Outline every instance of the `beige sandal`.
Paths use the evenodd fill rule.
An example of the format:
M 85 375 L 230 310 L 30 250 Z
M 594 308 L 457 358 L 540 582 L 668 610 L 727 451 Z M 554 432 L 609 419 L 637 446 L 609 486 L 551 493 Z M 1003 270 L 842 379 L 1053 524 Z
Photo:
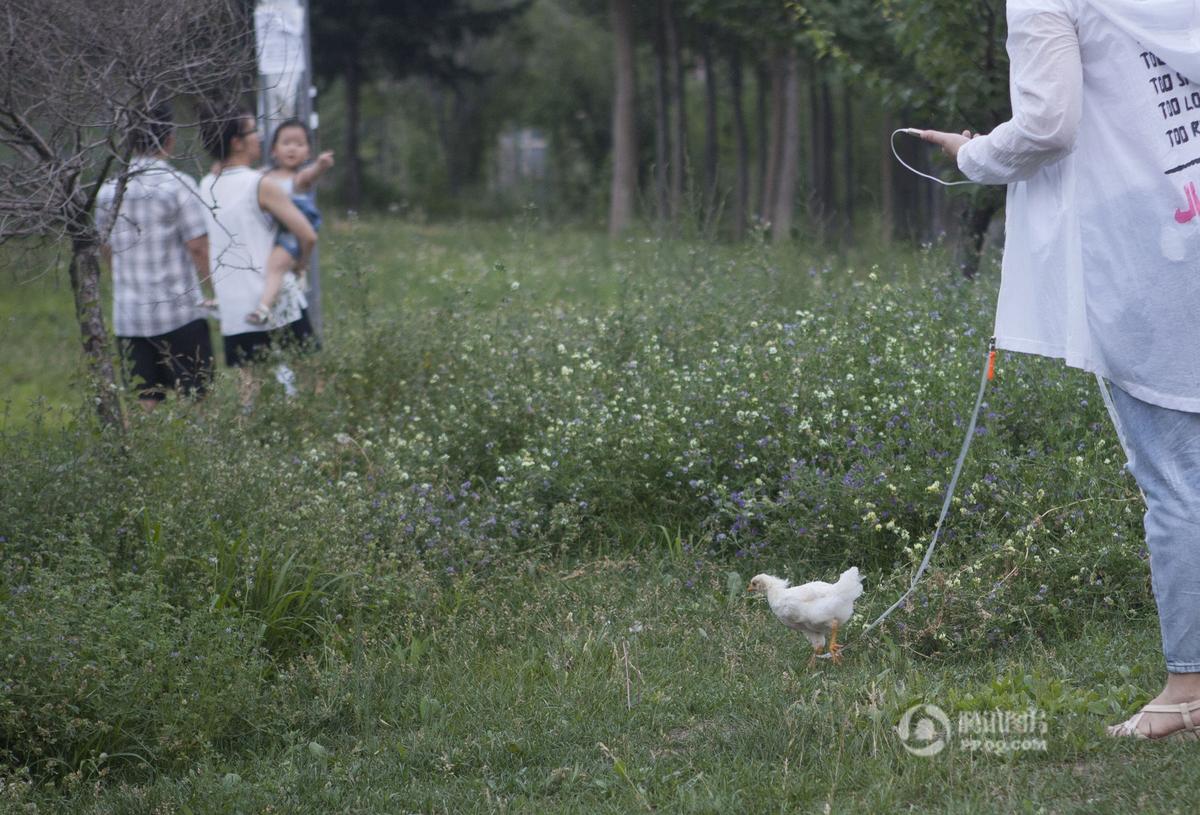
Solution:
M 1168 704 L 1148 704 L 1126 721 L 1106 728 L 1108 735 L 1117 738 L 1131 737 L 1143 740 L 1154 740 L 1176 738 L 1183 740 L 1200 740 L 1200 724 L 1193 719 L 1192 712 L 1200 710 L 1200 699 L 1188 703 Z M 1137 727 L 1145 713 L 1173 713 L 1181 716 L 1184 723 L 1183 729 L 1174 731 L 1164 736 L 1154 736 L 1139 732 Z
M 245 316 L 246 322 L 256 326 L 265 326 L 270 321 L 271 315 L 271 309 L 266 305 L 260 304 L 254 311 Z

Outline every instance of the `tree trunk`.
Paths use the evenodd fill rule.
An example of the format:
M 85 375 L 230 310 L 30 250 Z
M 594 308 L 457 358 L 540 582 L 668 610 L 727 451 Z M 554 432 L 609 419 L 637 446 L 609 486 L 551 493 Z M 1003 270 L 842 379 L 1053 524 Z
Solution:
M 895 237 L 895 159 L 892 153 L 892 134 L 895 129 L 895 118 L 890 110 L 885 110 L 883 124 L 884 146 L 881 154 L 880 179 L 881 237 L 885 245 L 889 245 Z
M 837 215 L 835 129 L 835 113 L 829 80 L 826 75 L 822 75 L 820 82 L 822 141 L 825 154 L 824 172 L 822 180 L 823 184 L 821 189 L 822 203 L 827 222 L 832 223 Z M 814 66 L 814 71 L 819 71 L 822 66 Z
M 346 134 L 345 143 L 346 183 L 345 190 L 346 206 L 353 211 L 359 209 L 362 203 L 363 177 L 360 146 L 361 112 L 361 87 L 362 81 L 361 70 L 357 59 L 351 59 L 348 63 L 345 77 L 346 87 Z
M 769 82 L 766 70 L 760 61 L 756 66 L 756 100 L 755 123 L 757 134 L 756 184 L 753 198 L 758 219 L 763 222 L 768 219 L 767 175 L 768 169 L 769 134 L 768 125 L 767 100 Z
M 811 138 L 810 175 L 812 183 L 812 199 L 810 205 L 813 222 L 819 234 L 824 238 L 835 213 L 836 206 L 834 188 L 833 114 L 828 81 L 821 73 L 821 65 L 814 66 L 810 82 L 810 128 Z
M 705 141 L 703 178 L 704 182 L 704 216 L 706 229 L 712 227 L 716 214 L 718 191 L 718 161 L 719 143 L 718 120 L 718 94 L 713 52 L 709 31 L 704 31 L 701 35 L 701 52 L 704 65 L 705 105 Z
M 773 222 L 775 205 L 778 199 L 778 186 L 783 142 L 788 71 L 788 58 L 786 53 L 778 48 L 770 59 L 770 119 L 762 193 L 762 216 L 765 221 Z
M 738 240 L 744 237 L 747 224 L 747 212 L 749 204 L 749 153 L 747 129 L 743 108 L 743 90 L 742 59 L 740 51 L 735 48 L 730 55 L 730 81 L 735 143 L 736 163 L 735 187 L 733 205 L 733 237 Z
M 77 320 L 81 331 L 83 350 L 92 385 L 96 393 L 95 401 L 98 417 L 103 427 L 123 430 L 123 418 L 110 347 L 100 301 L 100 269 L 98 256 L 99 240 L 89 228 L 84 234 L 73 239 L 73 252 L 69 270 L 69 275 L 74 297 Z
M 929 193 L 930 213 L 930 242 L 936 243 L 945 239 L 947 230 L 946 225 L 949 200 L 941 186 L 934 184 L 925 185 Z
M 848 243 L 853 242 L 856 186 L 854 161 L 855 145 L 855 133 L 853 104 L 854 96 L 843 83 L 843 114 L 841 147 L 843 159 L 843 167 L 844 195 L 842 203 L 843 239 Z
M 670 170 L 671 196 L 671 209 L 674 216 L 678 218 L 683 209 L 684 188 L 686 180 L 687 142 L 686 106 L 686 95 L 680 42 L 671 0 L 661 0 L 660 9 L 663 15 L 664 32 L 669 62 L 674 101 L 672 128 L 674 134 L 672 142 L 672 154 Z
M 482 96 L 476 87 L 451 86 L 449 98 L 448 126 L 445 136 L 447 171 L 447 179 L 451 195 L 454 200 L 461 200 L 464 193 L 472 184 L 479 181 L 482 171 L 483 155 L 486 150 L 485 131 L 479 115 Z
M 376 117 L 374 121 L 375 129 L 375 139 L 378 146 L 375 158 L 374 176 L 389 183 L 392 178 L 391 167 L 394 151 L 389 137 L 392 131 L 392 121 L 386 110 L 382 115 Z
M 922 215 L 921 224 L 921 241 L 932 244 L 935 236 L 935 190 L 936 184 L 922 182 L 916 186 L 921 198 L 920 211 Z M 920 145 L 924 148 L 921 152 L 921 162 L 916 165 L 923 173 L 932 174 L 936 172 L 932 165 L 931 157 L 932 149 L 925 145 Z
M 973 279 L 978 271 L 985 237 L 993 217 L 999 207 L 997 203 L 990 195 L 984 200 L 970 207 L 964 212 L 965 250 L 960 264 L 963 276 L 968 279 Z
M 654 174 L 655 196 L 659 219 L 665 223 L 672 219 L 669 178 L 668 172 L 671 164 L 670 149 L 670 122 L 671 88 L 663 8 L 660 0 L 654 43 L 655 59 L 655 162 Z
M 894 173 L 896 196 L 894 200 L 897 206 L 896 219 L 900 237 L 908 241 L 920 241 L 923 233 L 922 200 L 922 191 L 918 185 L 918 177 L 911 172 L 906 171 Z M 926 151 L 923 144 L 915 138 L 897 139 L 897 152 L 908 165 L 919 171 L 924 171 Z M 904 109 L 901 113 L 901 118 L 906 121 L 911 119 L 910 111 Z
M 798 171 L 800 147 L 799 101 L 799 62 L 796 50 L 793 46 L 786 55 L 785 64 L 784 101 L 782 146 L 780 160 L 778 186 L 772 223 L 772 238 L 774 242 L 787 241 L 790 237 Z
M 613 173 L 611 191 L 609 226 L 610 235 L 617 236 L 629 226 L 632 220 L 637 175 L 634 94 L 635 87 L 632 18 L 632 0 L 611 0 L 611 12 L 615 49 L 615 86 L 613 116 Z

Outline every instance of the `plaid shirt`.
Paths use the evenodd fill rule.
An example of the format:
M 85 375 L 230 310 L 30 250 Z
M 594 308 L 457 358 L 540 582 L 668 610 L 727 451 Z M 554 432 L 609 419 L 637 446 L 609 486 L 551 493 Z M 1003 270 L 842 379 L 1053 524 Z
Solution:
M 119 213 L 114 212 L 116 182 L 112 179 L 101 188 L 97 206 L 97 225 L 112 250 L 114 334 L 125 337 L 150 337 L 167 333 L 205 316 L 197 271 L 185 243 L 207 233 L 205 213 L 195 182 L 159 158 L 139 157 L 132 162 Z

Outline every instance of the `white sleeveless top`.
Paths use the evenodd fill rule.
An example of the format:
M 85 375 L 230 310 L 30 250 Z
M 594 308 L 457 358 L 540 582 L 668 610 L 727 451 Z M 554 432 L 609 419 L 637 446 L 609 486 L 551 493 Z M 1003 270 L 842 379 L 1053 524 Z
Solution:
M 245 317 L 257 308 L 265 282 L 265 268 L 277 234 L 276 221 L 259 206 L 258 191 L 264 173 L 249 167 L 230 167 L 215 175 L 209 174 L 200 181 L 200 196 L 206 206 L 211 271 L 219 308 L 221 334 L 227 336 L 264 330 L 248 322 Z M 277 328 L 299 319 L 301 308 L 308 306 L 293 274 L 287 273 L 267 328 Z

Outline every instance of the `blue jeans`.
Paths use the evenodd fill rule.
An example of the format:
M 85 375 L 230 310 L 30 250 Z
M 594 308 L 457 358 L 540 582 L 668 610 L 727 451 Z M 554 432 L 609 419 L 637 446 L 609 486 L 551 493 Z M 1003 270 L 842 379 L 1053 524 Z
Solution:
M 1200 672 L 1200 413 L 1181 412 L 1146 403 L 1110 384 L 1112 398 L 1117 417 L 1119 434 L 1133 474 L 1144 495 L 1147 509 L 1143 520 L 1150 559 L 1152 587 L 1158 609 L 1164 654 L 1168 671 L 1175 673 Z

